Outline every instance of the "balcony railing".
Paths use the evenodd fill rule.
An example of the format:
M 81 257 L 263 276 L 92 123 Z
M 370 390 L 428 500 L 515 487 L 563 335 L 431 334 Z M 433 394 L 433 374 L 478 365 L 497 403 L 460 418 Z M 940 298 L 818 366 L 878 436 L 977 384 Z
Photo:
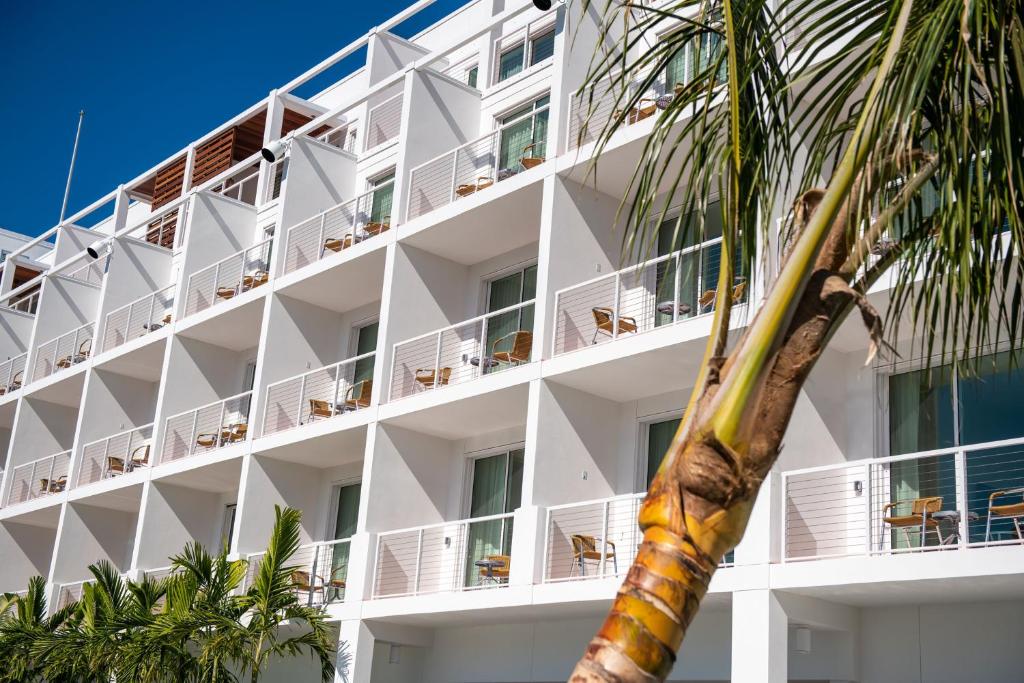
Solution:
M 288 157 L 284 157 L 271 164 L 269 175 L 270 181 L 265 189 L 266 197 L 265 201 L 270 201 L 279 198 L 284 183 L 287 177 L 288 161 Z
M 267 387 L 266 406 L 262 434 L 267 435 L 368 407 L 372 396 L 372 378 L 355 382 L 356 371 L 367 372 L 372 376 L 375 352 L 365 354 L 274 383 Z
M 32 375 L 33 380 L 42 379 L 61 370 L 67 369 L 88 359 L 91 355 L 93 343 L 94 326 L 91 322 L 78 328 L 46 342 L 37 347 L 35 363 Z
M 19 389 L 23 386 L 25 377 L 24 378 L 28 353 L 24 353 L 7 360 L 0 364 L 0 395 L 8 394 Z
M 135 229 L 128 232 L 127 236 L 135 238 L 170 250 L 174 249 L 176 236 L 183 233 L 179 229 L 179 224 L 183 218 L 185 213 L 181 206 L 175 204 L 174 208 L 164 210 L 147 219 Z
M 367 116 L 366 150 L 370 150 L 393 140 L 399 136 L 401 128 L 401 119 L 403 104 L 403 93 L 400 92 L 370 109 Z
M 59 588 L 57 604 L 57 610 L 63 609 L 82 598 L 84 586 L 87 584 L 95 583 L 95 580 L 85 580 L 69 583 L 61 584 Z
M 205 310 L 218 303 L 229 300 L 245 292 L 267 283 L 270 276 L 271 239 L 269 238 L 252 247 L 229 256 L 189 276 L 185 312 L 186 316 Z
M 391 226 L 391 216 L 372 217 L 374 196 L 393 190 L 393 180 L 351 200 L 337 205 L 295 225 L 288 230 L 284 272 L 289 273 L 387 231 Z
M 211 189 L 212 192 L 220 194 L 224 196 L 246 204 L 252 205 L 256 205 L 258 178 L 259 180 L 259 167 L 258 163 L 255 169 L 243 177 L 239 178 L 238 177 L 226 179 Z
M 546 143 L 541 141 L 521 149 L 507 148 L 516 136 L 506 132 L 529 118 L 545 114 L 549 108 L 545 106 L 522 116 L 479 138 L 411 169 L 409 179 L 409 198 L 406 219 L 411 220 L 454 202 L 459 198 L 469 196 L 542 163 L 546 158 Z
M 390 393 L 390 400 L 406 397 L 422 391 L 465 382 L 513 366 L 530 362 L 533 357 L 532 313 L 534 302 L 530 300 L 401 342 L 394 346 Z
M 1021 533 L 1024 528 L 1024 438 L 855 462 L 783 473 L 784 508 L 783 559 L 789 561 L 856 555 L 869 555 L 961 549 L 992 545 L 1024 543 Z
M 89 257 L 86 262 L 71 268 L 67 272 L 61 273 L 66 277 L 97 286 L 101 285 L 105 274 L 105 264 L 104 260 L 93 260 Z
M 15 466 L 11 472 L 11 485 L 7 496 L 6 505 L 11 505 L 62 492 L 68 488 L 68 480 L 70 469 L 71 451 L 69 450 Z
M 82 462 L 77 475 L 76 487 L 121 475 L 150 465 L 153 424 L 143 426 L 122 432 L 84 445 L 82 452 Z
M 645 494 L 629 494 L 605 499 L 550 507 L 547 513 L 544 576 L 544 582 L 619 575 L 627 571 L 635 558 L 642 536 L 637 523 L 638 512 Z
M 721 238 L 716 239 L 560 290 L 555 294 L 555 315 L 552 354 L 557 355 L 624 336 L 630 336 L 713 311 L 720 262 Z M 738 278 L 731 292 L 736 303 L 746 300 L 746 283 Z
M 218 448 L 245 441 L 248 437 L 248 421 L 252 391 L 247 392 L 191 410 L 167 418 L 159 462 L 164 463 L 212 451 Z
M 382 533 L 378 536 L 373 597 L 379 598 L 496 587 L 507 585 L 512 559 L 510 552 L 513 514 L 509 513 Z
M 10 303 L 9 307 L 15 310 L 33 315 L 37 312 L 40 294 L 40 289 L 25 295 Z
M 294 567 L 291 577 L 294 590 L 299 601 L 311 606 L 344 601 L 349 563 L 350 547 L 350 539 L 337 540 L 301 545 L 290 559 L 288 564 Z M 247 556 L 248 565 L 246 574 L 245 587 L 250 587 L 256 579 L 260 563 L 265 553 L 252 553 Z
M 146 295 L 107 314 L 106 319 L 102 351 L 107 351 L 117 347 L 134 338 L 140 337 L 157 330 L 171 322 L 175 289 L 173 285 Z

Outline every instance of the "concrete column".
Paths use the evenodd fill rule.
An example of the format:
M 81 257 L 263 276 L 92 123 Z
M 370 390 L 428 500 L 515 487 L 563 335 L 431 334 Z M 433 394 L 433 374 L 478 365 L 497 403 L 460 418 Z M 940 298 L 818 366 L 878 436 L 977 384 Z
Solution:
M 356 620 L 351 620 L 340 623 L 335 675 L 335 683 L 363 683 L 370 682 L 375 638 L 368 628 L 363 622 Z
M 777 596 L 769 589 L 759 589 L 732 593 L 732 638 L 731 679 L 733 683 L 786 683 L 788 679 L 788 617 Z
M 510 569 L 509 584 L 514 585 L 533 585 L 540 576 L 539 565 L 543 556 L 543 547 L 544 509 L 533 506 L 522 506 L 515 511 L 511 555 L 513 559 Z

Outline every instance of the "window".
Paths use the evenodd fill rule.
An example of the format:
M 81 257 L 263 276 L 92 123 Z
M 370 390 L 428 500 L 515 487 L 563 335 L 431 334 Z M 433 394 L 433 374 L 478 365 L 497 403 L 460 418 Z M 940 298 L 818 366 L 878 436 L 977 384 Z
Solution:
M 395 171 L 393 169 L 370 180 L 369 183 L 372 194 L 369 222 L 381 225 L 389 225 L 393 201 Z
M 545 95 L 531 103 L 513 111 L 499 119 L 499 124 L 502 128 L 500 136 L 499 149 L 498 180 L 505 179 L 535 165 L 546 158 L 546 145 L 550 96 Z
M 474 65 L 466 71 L 466 81 L 469 86 L 475 88 L 477 87 L 478 79 L 478 74 L 479 70 L 478 65 Z
M 337 486 L 333 490 L 334 523 L 332 532 L 328 540 L 341 540 L 348 539 L 356 533 L 361 489 L 361 483 Z M 326 547 L 330 549 L 329 563 L 325 550 L 324 564 L 330 566 L 330 594 L 325 597 L 330 601 L 344 598 L 344 588 L 335 587 L 346 583 L 350 552 L 350 543 L 337 543 Z
M 649 487 L 676 432 L 680 423 L 680 417 L 672 419 L 649 423 L 647 427 L 645 475 L 645 490 Z
M 237 508 L 237 504 L 230 504 L 225 506 L 222 521 L 222 533 L 221 531 L 222 541 L 225 543 L 228 550 L 230 552 L 233 540 L 233 535 Z
M 500 44 L 505 40 L 499 42 L 498 56 L 495 83 L 499 83 L 512 77 L 522 72 L 527 68 L 540 64 L 554 55 L 555 39 L 555 27 L 548 23 L 542 26 L 528 25 L 522 38 L 509 40 L 507 45 Z
M 669 59 L 666 67 L 665 78 L 666 91 L 671 92 L 676 88 L 687 84 L 718 60 L 724 45 L 721 34 L 711 31 L 705 31 L 695 36 L 677 50 Z M 726 63 L 723 59 L 715 76 L 716 82 L 720 83 L 724 81 L 726 76 Z M 720 24 L 722 19 L 720 14 L 711 16 L 710 25 Z
M 470 489 L 469 518 L 473 519 L 509 513 L 520 507 L 523 475 L 524 449 L 515 449 L 496 455 L 478 458 L 472 461 Z M 481 585 L 483 578 L 474 562 L 495 555 L 511 555 L 512 517 L 469 523 L 467 563 L 465 575 L 467 587 Z
M 359 327 L 356 331 L 356 344 L 355 355 L 360 356 L 375 351 L 377 346 L 379 322 L 375 322 Z M 373 377 L 375 357 L 369 357 L 356 361 L 354 371 L 353 380 L 354 384 L 367 380 L 372 381 Z
M 537 268 L 535 264 L 524 269 L 488 282 L 487 305 L 487 313 L 500 310 L 533 300 L 536 293 L 536 280 Z M 487 350 L 492 351 L 501 342 L 512 343 L 511 335 L 518 331 L 533 332 L 534 304 L 529 304 L 518 309 L 488 318 Z

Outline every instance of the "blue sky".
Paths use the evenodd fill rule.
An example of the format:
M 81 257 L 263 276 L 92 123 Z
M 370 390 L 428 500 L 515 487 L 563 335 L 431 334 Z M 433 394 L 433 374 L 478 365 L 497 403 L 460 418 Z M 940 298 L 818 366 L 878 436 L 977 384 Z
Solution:
M 377 0 L 361 3 L 348 0 L 309 4 L 264 1 L 177 3 L 57 0 L 44 2 L 6 2 L 0 28 L 0 123 L 4 160 L 0 165 L 0 227 L 36 235 L 57 224 L 79 109 L 87 110 L 69 206 L 69 215 L 144 171 L 261 98 L 410 4 L 413 0 Z M 408 37 L 463 3 L 458 0 L 441 0 L 395 31 Z

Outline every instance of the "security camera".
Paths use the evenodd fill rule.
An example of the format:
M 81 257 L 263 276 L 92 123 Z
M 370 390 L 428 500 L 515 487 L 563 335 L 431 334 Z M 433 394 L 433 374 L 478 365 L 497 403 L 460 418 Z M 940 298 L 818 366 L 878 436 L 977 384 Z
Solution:
M 86 250 L 87 254 L 94 259 L 98 259 L 101 255 L 109 251 L 110 245 L 106 240 L 100 240 L 89 245 Z
M 533 3 L 536 8 L 542 11 L 546 11 L 551 9 L 552 5 L 552 0 L 533 0 Z
M 284 156 L 288 147 L 288 142 L 284 139 L 280 139 L 269 144 L 265 147 L 261 149 L 261 156 L 267 161 L 272 163 L 277 161 Z

